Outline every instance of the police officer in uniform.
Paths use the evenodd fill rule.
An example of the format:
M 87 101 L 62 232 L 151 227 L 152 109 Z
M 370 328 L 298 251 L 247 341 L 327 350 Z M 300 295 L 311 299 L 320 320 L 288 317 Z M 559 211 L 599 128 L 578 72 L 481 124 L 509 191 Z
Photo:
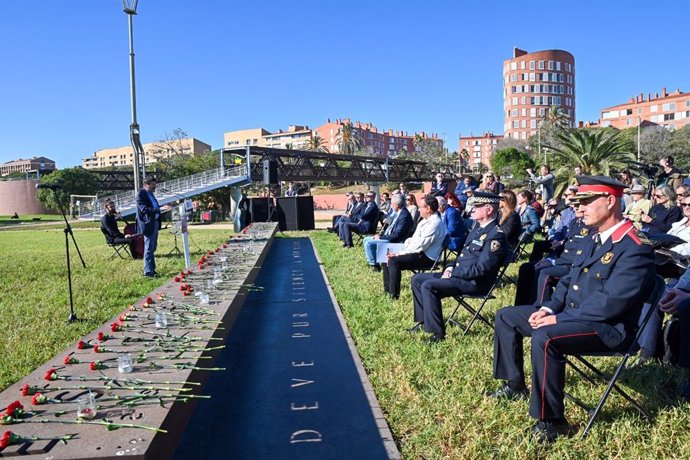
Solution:
M 503 308 L 497 312 L 495 323 L 494 377 L 506 382 L 489 397 L 516 399 L 527 395 L 523 365 L 523 337 L 531 337 L 532 380 L 530 413 L 537 421 L 532 430 L 539 442 L 550 442 L 568 431 L 569 427 L 564 417 L 565 354 L 617 350 L 626 349 L 634 338 L 643 302 L 653 285 L 654 271 L 654 256 L 652 247 L 631 222 L 623 218 L 621 206 L 625 185 L 610 178 L 602 176 L 577 176 L 580 187 L 577 194 L 586 224 L 596 228 L 577 250 L 569 273 L 561 279 L 551 300 L 541 306 L 527 305 Z
M 579 247 L 589 236 L 591 229 L 584 222 L 583 211 L 579 209 L 577 200 L 571 200 L 571 204 L 575 209 L 576 218 L 571 221 L 568 227 L 564 244 L 555 250 L 552 255 L 537 262 L 526 262 L 520 266 L 514 305 L 523 305 L 544 302 L 550 300 L 553 289 L 560 278 L 568 273 L 572 265 L 572 261 Z
M 441 273 L 432 274 L 426 273 L 413 275 L 411 283 L 414 303 L 414 320 L 418 323 L 408 331 L 415 332 L 423 328 L 427 332 L 432 334 L 428 340 L 433 343 L 445 340 L 445 327 L 440 299 L 461 294 L 482 294 L 488 292 L 495 281 L 498 272 L 507 255 L 508 247 L 505 236 L 497 223 L 497 215 L 500 196 L 489 192 L 475 192 L 470 216 L 477 224 L 467 237 L 466 242 L 455 264 L 449 266 Z

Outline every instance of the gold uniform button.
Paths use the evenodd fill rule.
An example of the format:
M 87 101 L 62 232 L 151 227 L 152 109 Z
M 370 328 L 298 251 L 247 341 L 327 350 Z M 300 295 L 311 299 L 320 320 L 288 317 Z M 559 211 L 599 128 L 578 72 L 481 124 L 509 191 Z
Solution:
M 584 272 L 586 273 L 590 270 L 588 268 L 584 268 L 583 271 Z
M 596 278 L 600 278 L 600 274 L 598 272 L 596 275 Z
M 574 308 L 575 306 L 574 302 L 572 302 L 569 304 L 571 305 L 569 306 Z
M 579 286 L 577 285 L 573 285 L 573 290 L 577 291 L 579 288 Z

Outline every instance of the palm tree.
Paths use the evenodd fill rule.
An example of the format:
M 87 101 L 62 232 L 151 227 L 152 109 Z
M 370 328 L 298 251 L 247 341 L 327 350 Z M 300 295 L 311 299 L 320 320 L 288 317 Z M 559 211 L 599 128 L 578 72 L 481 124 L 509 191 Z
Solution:
M 309 151 L 329 153 L 329 150 L 326 145 L 326 141 L 317 134 L 315 134 L 304 144 L 305 150 Z
M 363 142 L 361 138 L 351 123 L 350 122 L 344 124 L 340 130 L 336 140 L 340 153 L 347 154 L 353 154 L 362 148 Z
M 560 107 L 555 105 L 550 107 L 542 119 L 542 125 L 549 125 L 557 129 L 564 129 L 570 127 L 570 119 Z
M 556 133 L 558 145 L 549 145 L 555 163 L 561 166 L 554 172 L 557 185 L 556 196 L 560 196 L 565 187 L 573 181 L 575 166 L 580 166 L 584 174 L 609 176 L 613 170 L 620 170 L 628 166 L 629 162 L 634 161 L 634 155 L 630 152 L 625 151 L 626 142 L 620 137 L 620 131 L 600 130 L 592 130 L 567 128 Z

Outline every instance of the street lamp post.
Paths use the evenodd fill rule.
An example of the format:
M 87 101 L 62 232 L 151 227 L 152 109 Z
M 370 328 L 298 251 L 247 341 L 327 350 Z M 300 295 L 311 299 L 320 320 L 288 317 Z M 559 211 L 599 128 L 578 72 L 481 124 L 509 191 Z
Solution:
M 129 35 L 129 52 L 130 74 L 131 112 L 130 137 L 133 150 L 134 190 L 135 196 L 138 192 L 141 185 L 141 179 L 145 174 L 145 154 L 140 139 L 140 129 L 137 121 L 136 98 L 135 71 L 135 59 L 133 39 L 133 16 L 137 14 L 137 10 L 138 0 L 122 0 L 123 6 L 123 11 L 128 15 Z
M 638 116 L 638 120 L 637 139 L 637 161 L 639 164 L 640 160 L 640 148 L 641 128 L 641 117 Z

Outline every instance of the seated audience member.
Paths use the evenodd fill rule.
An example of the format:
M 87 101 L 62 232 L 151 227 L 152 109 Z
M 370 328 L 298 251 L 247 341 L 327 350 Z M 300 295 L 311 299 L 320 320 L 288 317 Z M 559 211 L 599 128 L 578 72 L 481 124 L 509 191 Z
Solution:
M 576 201 L 572 204 L 576 210 L 576 218 L 570 224 L 563 244 L 554 247 L 548 257 L 540 260 L 531 260 L 521 265 L 519 270 L 515 301 L 515 305 L 537 304 L 542 305 L 551 299 L 552 292 L 560 278 L 568 273 L 578 249 L 590 234 L 591 229 L 585 225 L 583 218 L 583 211 L 579 209 Z
M 397 194 L 392 197 L 391 206 L 393 213 L 391 221 L 379 235 L 365 237 L 363 243 L 365 256 L 369 265 L 376 271 L 380 271 L 381 267 L 376 261 L 376 257 L 377 245 L 383 243 L 396 243 L 403 242 L 410 233 L 413 225 L 412 218 L 409 212 L 404 205 L 404 200 L 402 194 Z
M 436 176 L 436 182 L 433 183 L 429 194 L 433 196 L 444 196 L 447 192 L 448 184 L 443 181 L 443 174 L 439 172 Z
M 641 215 L 642 228 L 641 230 L 650 236 L 661 233 L 667 233 L 670 229 L 672 224 L 680 220 L 683 215 L 679 207 L 675 205 L 676 195 L 674 191 L 666 185 L 656 187 L 654 194 L 654 198 L 655 204 L 651 207 L 648 215 Z
M 338 224 L 340 219 L 344 216 L 349 218 L 351 215 L 354 208 L 357 203 L 356 197 L 353 192 L 346 192 L 347 201 L 345 214 L 341 215 L 336 215 L 332 217 L 332 226 L 327 228 L 327 232 L 336 233 L 338 230 Z
M 642 223 L 641 219 L 643 215 L 648 215 L 652 206 L 651 201 L 645 198 L 646 190 L 644 186 L 638 184 L 632 186 L 630 189 L 631 200 L 628 206 L 626 206 L 623 216 L 632 221 L 638 229 L 642 229 Z
M 450 192 L 445 195 L 445 204 L 442 210 L 440 209 L 446 229 L 448 237 L 448 243 L 447 248 L 452 251 L 459 251 L 463 246 L 468 232 L 466 227 L 462 218 L 462 212 L 460 200 L 452 193 Z
M 673 223 L 670 230 L 668 232 L 669 235 L 675 236 L 685 241 L 686 243 L 675 246 L 670 249 L 671 251 L 684 256 L 690 256 L 690 195 L 687 194 L 679 200 L 679 204 L 682 210 L 683 218 L 677 222 Z
M 679 207 L 682 200 L 682 198 L 687 195 L 690 191 L 690 186 L 685 184 L 682 184 L 675 189 L 675 190 L 677 197 L 677 203 L 676 203 Z
M 415 195 L 410 193 L 405 196 L 407 210 L 408 210 L 411 215 L 413 220 L 413 232 L 421 218 Z
M 534 234 L 538 232 L 540 228 L 539 218 L 534 208 L 529 204 L 532 200 L 533 196 L 531 191 L 525 189 L 517 193 L 517 211 L 520 217 L 522 228 L 522 232 L 527 234 L 525 241 L 531 241 Z
M 569 202 L 567 208 L 561 210 L 559 216 L 560 218 L 555 226 L 549 232 L 547 240 L 543 241 L 535 241 L 533 247 L 530 257 L 530 262 L 536 262 L 542 259 L 545 254 L 557 250 L 566 241 L 570 223 L 574 220 L 576 212 L 573 206 L 570 206 L 570 201 L 574 198 L 578 188 L 577 186 L 571 186 L 566 190 L 565 197 Z
M 517 204 L 517 199 L 515 194 L 510 190 L 505 190 L 500 194 L 501 198 L 499 206 L 499 211 L 498 224 L 505 235 L 508 244 L 513 250 L 517 246 L 522 229 L 521 220 L 519 214 L 515 211 Z
M 472 194 L 476 187 L 473 180 L 472 176 L 466 175 L 456 189 L 455 194 L 458 198 L 462 204 L 464 210 L 467 206 L 467 202 L 469 198 Z M 460 192 L 457 191 L 460 190 Z
M 376 194 L 370 191 L 365 194 L 366 204 L 362 211 L 359 215 L 358 220 L 354 221 L 343 222 L 339 225 L 341 238 L 344 247 L 353 248 L 352 237 L 352 232 L 360 234 L 369 234 L 374 233 L 378 224 L 379 213 L 378 208 L 375 202 Z
M 533 193 L 533 197 L 530 201 L 529 204 L 533 207 L 536 212 L 539 219 L 543 216 L 545 212 L 544 208 L 542 204 L 543 201 L 541 192 L 536 191 Z
M 671 156 L 664 156 L 659 161 L 659 165 L 661 166 L 662 170 L 657 179 L 656 186 L 667 186 L 672 190 L 674 190 L 683 183 L 682 173 L 674 165 L 674 158 Z
M 532 379 L 530 413 L 537 421 L 532 432 L 538 442 L 551 442 L 568 431 L 568 425 L 564 416 L 565 354 L 614 351 L 626 349 L 634 338 L 643 303 L 654 285 L 654 251 L 646 238 L 640 234 L 633 224 L 623 218 L 621 209 L 624 184 L 604 176 L 580 176 L 578 196 L 585 223 L 597 229 L 578 250 L 568 274 L 561 279 L 551 300 L 542 306 L 528 305 L 503 308 L 496 313 L 494 343 L 494 377 L 505 382 L 499 389 L 489 394 L 490 397 L 516 399 L 527 395 L 523 362 L 523 337 L 531 337 Z
M 15 211 L 13 215 L 12 214 L 11 219 L 19 219 L 19 216 L 17 212 Z
M 343 240 L 342 233 L 342 228 L 343 224 L 351 222 L 358 222 L 366 206 L 366 202 L 364 193 L 359 192 L 354 195 L 355 199 L 354 203 L 350 212 L 340 218 L 337 225 L 335 231 L 338 235 L 341 240 Z
M 134 242 L 133 235 L 124 235 L 118 228 L 117 220 L 120 216 L 116 209 L 116 206 L 114 202 L 108 199 L 105 203 L 105 214 L 100 218 L 101 228 L 105 232 L 106 241 L 110 244 L 130 244 L 130 253 L 133 254 Z
M 402 181 L 399 185 L 398 191 L 404 198 L 408 194 L 408 190 L 406 184 L 403 182 Z
M 481 183 L 479 187 L 482 191 L 496 194 L 498 186 L 497 185 L 494 174 L 492 172 L 488 172 L 483 175 Z
M 477 224 L 469 234 L 460 256 L 454 264 L 450 265 L 441 273 L 429 273 L 417 274 L 412 277 L 412 288 L 414 304 L 414 319 L 417 324 L 408 331 L 413 332 L 422 329 L 431 335 L 428 341 L 435 343 L 445 339 L 445 325 L 442 312 L 441 299 L 461 294 L 480 295 L 488 292 L 495 281 L 499 270 L 507 255 L 507 241 L 497 222 L 499 196 L 491 193 L 476 191 L 470 213 Z
M 427 195 L 419 203 L 419 211 L 422 218 L 412 236 L 404 241 L 404 247 L 399 253 L 389 253 L 387 263 L 383 265 L 383 277 L 384 291 L 391 297 L 396 299 L 400 296 L 401 270 L 426 269 L 431 268 L 441 253 L 446 235 L 446 230 L 438 211 L 438 203 L 434 196 Z
M 380 202 L 378 206 L 380 212 L 387 214 L 391 208 L 391 201 L 390 194 L 386 192 L 382 192 L 384 193 L 381 193 L 381 198 Z
M 679 320 L 680 342 L 678 360 L 678 365 L 685 369 L 690 369 L 690 269 L 688 269 L 679 280 L 675 287 L 666 291 L 659 304 L 660 310 L 669 315 L 676 315 Z M 680 397 L 686 401 L 690 400 L 690 380 L 686 380 L 679 388 L 678 392 Z
M 504 191 L 506 187 L 504 186 L 506 185 L 501 182 L 501 177 L 498 175 L 495 176 L 495 181 L 497 192 L 499 194 Z

